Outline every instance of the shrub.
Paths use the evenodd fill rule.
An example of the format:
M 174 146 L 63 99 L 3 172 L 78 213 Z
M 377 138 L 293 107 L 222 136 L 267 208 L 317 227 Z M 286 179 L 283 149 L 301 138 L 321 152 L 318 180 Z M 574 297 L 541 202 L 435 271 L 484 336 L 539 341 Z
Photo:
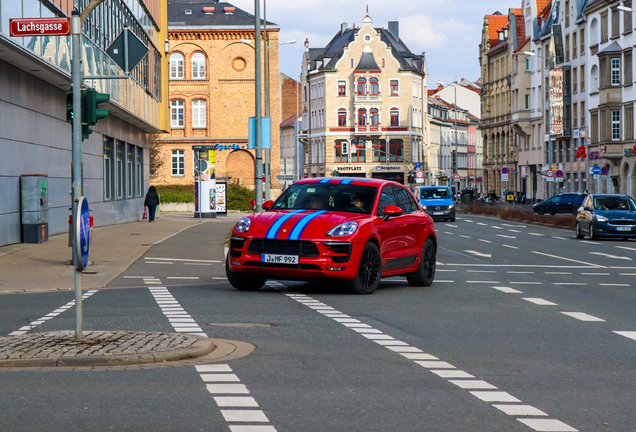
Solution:
M 194 193 L 181 193 L 165 192 L 160 194 L 160 198 L 162 203 L 194 203 L 195 199 Z
M 254 198 L 254 191 L 247 188 L 238 184 L 227 184 L 227 206 L 228 210 L 248 211 L 252 211 L 252 207 L 249 202 Z

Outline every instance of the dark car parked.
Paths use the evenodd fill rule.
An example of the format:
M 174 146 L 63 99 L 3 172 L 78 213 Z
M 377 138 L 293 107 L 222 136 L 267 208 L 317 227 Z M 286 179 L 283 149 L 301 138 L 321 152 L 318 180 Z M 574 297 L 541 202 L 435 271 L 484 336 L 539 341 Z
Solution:
M 568 213 L 576 215 L 586 195 L 581 193 L 562 193 L 544 201 L 538 203 L 533 206 L 533 211 L 541 215 L 548 213 L 552 215 L 559 213 Z
M 619 237 L 625 240 L 632 238 L 636 238 L 636 203 L 629 195 L 607 194 L 593 194 L 586 197 L 581 208 L 578 212 L 576 221 L 575 232 L 576 237 L 580 239 L 587 234 L 593 240 L 603 236 L 612 237 Z

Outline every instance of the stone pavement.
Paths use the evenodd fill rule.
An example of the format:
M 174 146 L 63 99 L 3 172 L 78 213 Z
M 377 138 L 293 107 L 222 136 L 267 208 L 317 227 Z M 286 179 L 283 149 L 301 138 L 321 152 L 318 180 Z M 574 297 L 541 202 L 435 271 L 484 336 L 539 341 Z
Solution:
M 82 341 L 75 341 L 73 331 L 56 331 L 58 332 L 35 333 L 18 336 L 0 337 L 0 367 L 96 366 L 109 366 L 161 362 L 178 360 L 203 356 L 213 351 L 215 346 L 211 339 L 188 334 L 117 331 L 84 331 Z
M 199 222 L 191 213 L 162 213 L 160 218 L 151 224 L 146 221 L 94 228 L 89 260 L 93 262 L 83 273 L 82 284 L 83 290 L 98 289 L 104 287 L 127 269 L 132 263 L 138 259 L 153 245 Z M 8 293 L 74 290 L 73 266 L 66 263 L 71 259 L 71 249 L 68 245 L 68 233 L 48 237 L 49 241 L 42 244 L 19 244 L 0 247 L 0 294 Z M 216 219 L 203 219 L 201 223 L 212 223 L 239 219 L 245 214 L 239 213 L 229 213 L 227 217 L 220 217 Z

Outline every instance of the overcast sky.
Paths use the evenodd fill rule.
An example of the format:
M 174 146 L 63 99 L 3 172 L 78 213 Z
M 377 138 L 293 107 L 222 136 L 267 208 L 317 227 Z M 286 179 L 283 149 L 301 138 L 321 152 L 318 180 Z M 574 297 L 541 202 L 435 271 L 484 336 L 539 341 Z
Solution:
M 310 47 L 323 48 L 339 30 L 342 22 L 352 25 L 360 26 L 368 5 L 374 27 L 388 28 L 388 20 L 398 20 L 400 24 L 400 37 L 413 53 L 426 53 L 429 76 L 429 88 L 435 87 L 437 79 L 447 83 L 457 78 L 467 78 L 474 81 L 480 76 L 478 52 L 484 15 L 498 11 L 505 15 L 510 7 L 521 8 L 521 0 L 506 2 L 499 0 L 381 0 L 267 0 L 267 20 L 280 26 L 280 42 L 296 39 L 296 45 L 286 45 L 276 48 L 280 50 L 280 71 L 293 78 L 299 75 L 305 38 L 309 39 Z M 226 0 L 249 13 L 254 13 L 254 0 Z

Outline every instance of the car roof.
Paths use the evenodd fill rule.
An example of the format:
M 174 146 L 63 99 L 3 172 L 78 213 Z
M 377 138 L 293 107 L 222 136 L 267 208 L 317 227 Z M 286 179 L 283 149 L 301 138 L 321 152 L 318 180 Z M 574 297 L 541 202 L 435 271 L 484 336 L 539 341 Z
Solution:
M 449 187 L 444 185 L 439 185 L 441 186 L 420 186 L 417 188 L 424 189 L 435 189 L 444 188 L 449 189 Z
M 623 194 L 613 194 L 604 193 L 600 194 L 590 194 L 593 195 L 595 197 L 619 197 L 628 198 L 632 198 L 631 196 Z
M 345 180 L 349 180 L 355 182 L 362 182 L 367 185 L 372 186 L 380 186 L 388 184 L 398 185 L 403 187 L 405 186 L 401 184 L 390 180 L 371 178 L 355 177 L 344 177 L 341 176 L 337 177 L 321 177 L 309 178 L 301 179 L 293 184 L 320 183 L 339 183 Z

